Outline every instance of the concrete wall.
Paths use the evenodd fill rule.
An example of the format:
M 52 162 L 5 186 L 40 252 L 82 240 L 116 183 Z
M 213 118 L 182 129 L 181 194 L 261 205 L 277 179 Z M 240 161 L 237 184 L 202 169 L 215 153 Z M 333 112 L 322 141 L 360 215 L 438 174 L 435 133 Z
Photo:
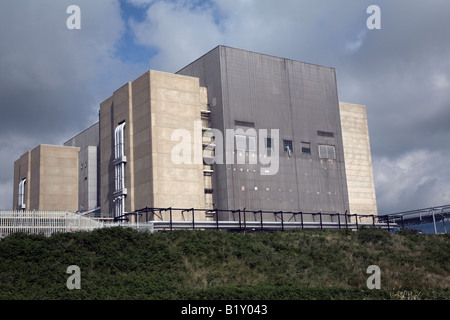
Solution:
M 200 89 L 199 80 L 196 78 L 151 71 L 150 75 L 151 101 L 151 126 L 154 193 L 154 207 L 205 208 L 204 182 L 202 152 L 202 134 L 201 109 L 205 107 L 205 91 Z M 182 140 L 188 143 L 182 152 L 187 151 L 191 153 L 189 161 L 178 164 L 172 157 L 172 151 L 181 144 Z M 175 135 L 172 142 L 172 134 L 183 133 L 183 136 Z M 177 155 L 184 156 L 181 152 Z
M 19 203 L 18 204 L 19 182 L 26 178 L 24 201 L 25 206 L 25 210 L 29 210 L 30 206 L 30 193 L 31 171 L 31 151 L 27 151 L 26 153 L 22 155 L 19 159 L 14 162 L 13 197 L 13 204 L 12 208 L 20 210 L 23 209 L 18 207 Z
M 100 165 L 101 177 L 100 200 L 102 213 L 112 215 L 112 202 L 114 187 L 113 144 L 115 127 L 125 120 L 125 155 L 127 159 L 125 166 L 125 183 L 127 190 L 125 211 L 130 212 L 147 207 L 205 208 L 205 182 L 201 157 L 202 149 L 201 110 L 205 103 L 206 89 L 200 88 L 198 79 L 194 78 L 154 71 L 148 71 L 136 80 L 128 83 L 118 90 L 100 105 Z M 172 158 L 172 150 L 180 144 L 180 140 L 172 141 L 172 134 L 181 128 L 191 140 L 189 147 L 191 154 L 200 154 L 199 162 L 184 163 L 176 164 Z
M 341 118 L 347 181 L 350 211 L 353 214 L 372 214 L 377 215 L 377 208 L 373 172 L 370 145 L 368 126 L 366 108 L 365 106 L 341 102 L 340 105 L 340 112 Z
M 14 187 L 14 208 L 17 204 L 17 190 L 20 180 L 27 176 L 26 206 L 26 210 L 36 210 L 45 211 L 49 210 L 58 211 L 62 211 L 66 210 L 76 212 L 78 205 L 78 156 L 79 148 L 59 146 L 41 145 L 30 151 L 24 154 L 20 159 L 15 162 Z

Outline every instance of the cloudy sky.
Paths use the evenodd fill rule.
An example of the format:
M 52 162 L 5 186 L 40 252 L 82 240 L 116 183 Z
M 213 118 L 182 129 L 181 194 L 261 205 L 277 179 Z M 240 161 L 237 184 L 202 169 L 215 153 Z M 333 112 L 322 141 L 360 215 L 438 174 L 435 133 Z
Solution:
M 0 160 L 0 208 L 12 208 L 13 164 L 20 155 L 40 144 L 60 144 L 97 121 L 99 104 L 127 81 L 131 81 L 149 69 L 174 72 L 220 44 L 337 68 L 339 100 L 367 105 L 378 206 L 380 214 L 450 203 L 450 0 L 438 0 L 192 0 L 0 0 Z M 366 27 L 369 5 L 378 5 L 381 10 L 381 30 L 371 30 Z M 67 22 L 71 15 L 66 12 L 68 7 L 75 4 L 80 7 L 81 29 L 67 29 Z

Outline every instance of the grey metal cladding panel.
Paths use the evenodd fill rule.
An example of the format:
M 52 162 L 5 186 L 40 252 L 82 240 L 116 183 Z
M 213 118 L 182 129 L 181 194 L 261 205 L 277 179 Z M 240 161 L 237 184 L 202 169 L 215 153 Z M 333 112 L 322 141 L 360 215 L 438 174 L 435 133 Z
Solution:
M 224 119 L 225 127 L 234 128 L 234 120 L 254 122 L 256 129 L 267 129 L 274 128 L 280 130 L 280 145 L 282 138 L 294 140 L 294 150 L 298 151 L 291 160 L 282 151 L 282 144 L 280 148 L 280 169 L 278 174 L 267 180 L 260 177 L 252 181 L 246 181 L 249 195 L 241 196 L 243 180 L 233 170 L 229 176 L 230 187 L 237 195 L 236 204 L 269 210 L 306 208 L 315 211 L 341 211 L 345 209 L 346 197 L 345 183 L 343 171 L 343 158 L 340 123 L 335 74 L 334 69 L 230 48 L 221 47 L 223 72 Z M 331 175 L 322 167 L 317 154 L 317 130 L 334 132 L 336 149 L 338 156 L 336 174 Z M 306 166 L 301 164 L 304 159 L 299 158 L 300 141 L 311 142 L 312 153 L 310 158 L 311 162 Z M 252 183 L 258 187 L 271 190 L 262 199 L 250 195 Z M 310 177 L 305 179 L 305 173 L 309 173 Z M 241 203 L 243 198 L 248 203 Z M 313 172 L 318 173 L 312 177 Z M 304 179 L 309 183 L 303 183 Z
M 310 205 L 318 211 L 344 212 L 347 208 L 347 195 L 341 131 L 338 100 L 334 69 L 307 64 L 290 62 L 289 66 L 291 81 L 291 97 L 293 108 L 293 121 L 301 121 L 301 117 L 305 117 L 309 120 L 301 126 L 294 125 L 295 136 L 311 143 L 311 154 L 313 169 L 316 175 L 309 184 L 302 184 L 302 170 L 298 168 L 297 172 L 299 183 L 299 195 L 305 195 L 311 201 Z M 331 161 L 318 159 L 317 148 L 320 143 L 335 145 L 337 158 Z M 318 130 L 333 132 L 334 138 L 320 137 L 316 134 Z
M 65 141 L 64 146 L 71 146 L 80 147 L 81 149 L 85 148 L 89 146 L 98 146 L 99 144 L 99 122 L 98 122 L 93 125 L 80 133 L 66 142 Z
M 223 48 L 225 62 L 223 69 L 224 79 L 224 95 L 227 99 L 228 108 L 224 111 L 229 111 L 228 118 L 225 119 L 227 128 L 233 128 L 235 120 L 254 122 L 257 126 L 256 129 L 261 128 L 283 128 L 278 123 L 274 123 L 274 120 L 287 118 L 289 114 L 289 87 L 284 64 L 284 59 L 267 56 L 251 52 L 227 48 Z
M 225 128 L 235 128 L 234 120 L 255 122 L 255 129 L 280 129 L 280 135 L 292 135 L 290 125 L 285 123 L 284 119 L 289 119 L 290 108 L 289 97 L 289 87 L 283 59 L 263 55 L 251 52 L 224 47 L 222 51 L 223 55 L 224 97 L 225 108 L 224 113 Z M 279 210 L 284 207 L 284 202 L 280 200 L 279 191 L 273 191 L 280 189 L 281 184 L 285 185 L 289 184 L 296 194 L 295 181 L 291 183 L 281 178 L 281 172 L 277 176 L 267 177 L 261 176 L 258 169 L 256 174 L 249 173 L 247 180 L 241 176 L 246 174 L 247 166 L 243 166 L 244 174 L 237 171 L 229 171 L 228 183 L 230 187 L 230 194 L 234 192 L 234 207 L 240 207 L 244 206 L 250 209 L 256 209 Z M 238 171 L 241 166 L 236 165 Z

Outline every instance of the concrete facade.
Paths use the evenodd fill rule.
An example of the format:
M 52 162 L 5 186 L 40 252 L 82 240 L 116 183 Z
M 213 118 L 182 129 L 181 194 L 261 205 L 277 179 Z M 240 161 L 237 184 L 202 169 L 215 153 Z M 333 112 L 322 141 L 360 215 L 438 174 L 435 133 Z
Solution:
M 100 196 L 102 213 L 114 212 L 114 199 L 125 196 L 124 211 L 129 212 L 147 207 L 160 208 L 176 207 L 183 208 L 206 208 L 205 181 L 201 156 L 202 150 L 201 110 L 206 107 L 206 89 L 200 87 L 197 78 L 183 76 L 154 71 L 148 71 L 136 80 L 128 83 L 119 89 L 100 105 Z M 124 124 L 124 175 L 125 181 L 123 190 L 115 190 L 114 182 L 116 157 L 114 153 L 114 138 L 115 130 L 120 124 Z M 184 133 L 186 139 L 191 139 L 186 150 L 191 150 L 191 162 L 178 164 L 172 158 L 172 152 L 182 142 L 177 132 Z M 194 161 L 193 155 L 200 155 L 200 161 Z M 115 211 L 114 216 L 121 215 Z
M 366 107 L 365 106 L 342 102 L 340 104 L 340 110 L 345 160 L 350 212 L 359 214 L 378 215 L 377 207 L 372 164 L 369 135 Z
M 77 211 L 78 203 L 78 156 L 79 148 L 71 147 L 44 145 L 40 145 L 34 149 L 25 153 L 14 164 L 14 193 L 13 207 L 20 210 L 59 211 L 69 210 L 73 212 Z M 26 179 L 25 186 L 24 203 L 24 208 L 18 203 L 19 195 L 19 185 L 22 180 Z

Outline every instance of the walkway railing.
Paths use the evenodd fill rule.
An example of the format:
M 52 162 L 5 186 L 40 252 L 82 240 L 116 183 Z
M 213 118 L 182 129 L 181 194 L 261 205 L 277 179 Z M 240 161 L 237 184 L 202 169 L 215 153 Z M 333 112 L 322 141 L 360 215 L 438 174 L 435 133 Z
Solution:
M 381 217 L 374 215 L 367 215 L 331 213 L 313 213 L 299 212 L 251 210 L 221 210 L 174 208 L 145 208 L 125 214 L 115 219 L 95 218 L 69 212 L 15 211 L 0 211 L 0 238 L 18 232 L 49 235 L 58 232 L 90 231 L 98 228 L 120 226 L 153 232 L 186 229 L 194 230 L 198 229 L 207 230 L 211 229 L 242 232 L 265 231 L 283 231 L 295 229 L 358 229 L 362 227 L 375 227 L 390 230 L 398 226 L 388 219 L 383 222 Z
M 209 229 L 239 231 L 284 231 L 298 228 L 303 229 L 358 229 L 362 227 L 375 227 L 390 230 L 397 226 L 389 221 L 381 222 L 378 215 L 369 215 L 330 213 L 309 213 L 305 212 L 250 210 L 221 210 L 175 208 L 151 208 L 147 207 L 145 208 L 128 213 L 116 218 L 116 221 L 132 222 L 139 225 L 139 221 L 147 223 L 153 223 L 154 231 L 160 231 L 182 229 Z

